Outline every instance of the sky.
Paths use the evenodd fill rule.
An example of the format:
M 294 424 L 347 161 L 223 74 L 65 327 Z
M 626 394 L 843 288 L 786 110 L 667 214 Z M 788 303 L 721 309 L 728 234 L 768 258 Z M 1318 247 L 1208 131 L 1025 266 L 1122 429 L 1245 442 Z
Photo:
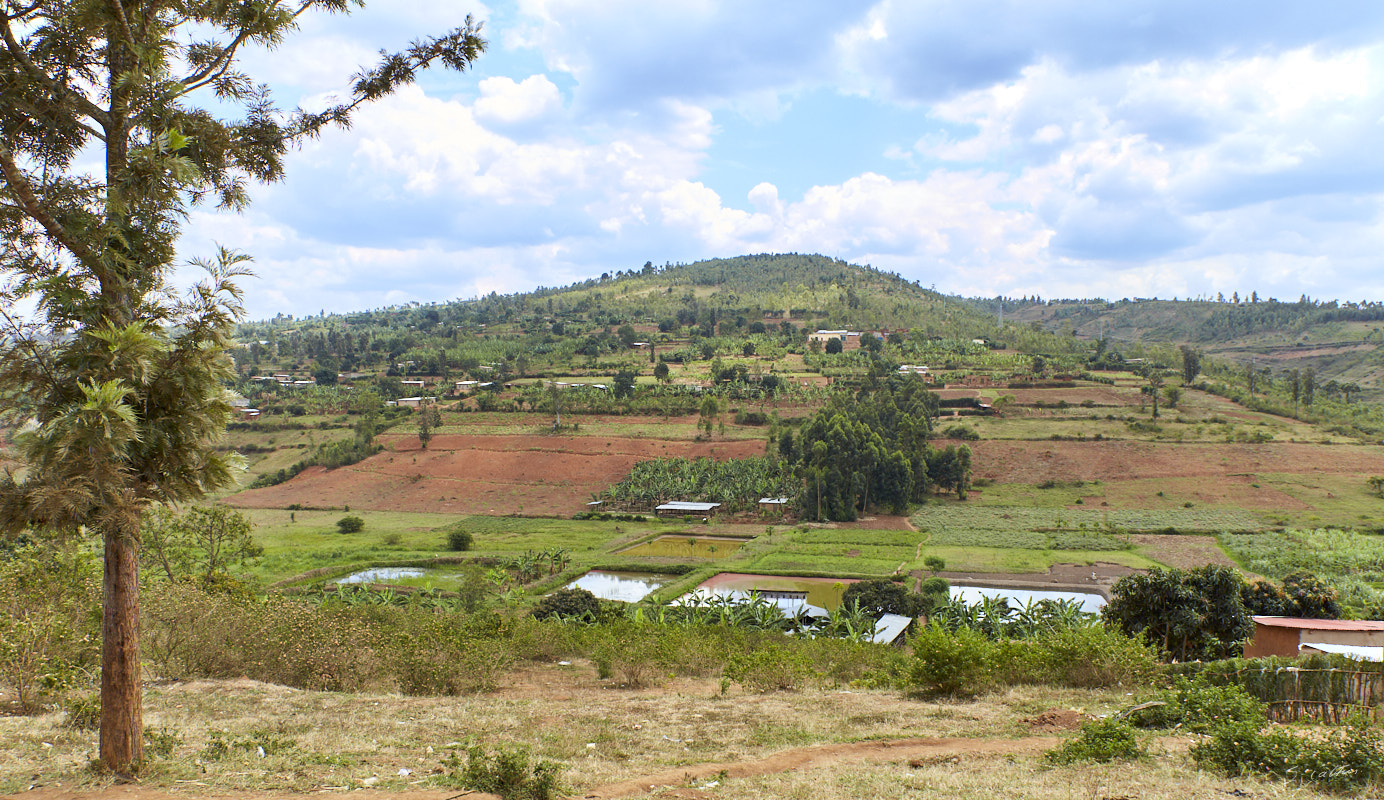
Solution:
M 969 296 L 1229 298 L 1231 294 L 1384 301 L 1384 3 L 1172 0 L 884 0 L 880 2 L 648 0 L 374 0 L 355 14 L 310 16 L 278 49 L 246 51 L 241 65 L 286 107 L 321 108 L 345 89 L 353 72 L 422 35 L 443 33 L 471 14 L 483 22 L 489 50 L 465 73 L 439 71 L 358 113 L 350 130 L 333 130 L 289 155 L 284 181 L 252 189 L 253 205 L 240 215 L 198 207 L 188 221 L 182 256 L 205 256 L 218 244 L 251 254 L 257 276 L 244 282 L 249 318 L 341 312 L 531 290 L 641 266 L 768 252 L 818 253 L 898 273 L 944 292 Z

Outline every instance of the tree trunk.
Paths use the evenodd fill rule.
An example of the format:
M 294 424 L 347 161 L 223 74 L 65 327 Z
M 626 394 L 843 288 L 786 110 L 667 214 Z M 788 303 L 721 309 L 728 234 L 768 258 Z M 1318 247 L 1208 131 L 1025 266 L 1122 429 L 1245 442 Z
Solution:
M 138 769 L 143 757 L 142 687 L 139 658 L 140 624 L 138 606 L 139 584 L 139 544 L 135 537 L 120 531 L 105 531 L 102 670 L 101 675 L 101 718 L 99 756 L 104 767 L 120 775 L 129 775 Z

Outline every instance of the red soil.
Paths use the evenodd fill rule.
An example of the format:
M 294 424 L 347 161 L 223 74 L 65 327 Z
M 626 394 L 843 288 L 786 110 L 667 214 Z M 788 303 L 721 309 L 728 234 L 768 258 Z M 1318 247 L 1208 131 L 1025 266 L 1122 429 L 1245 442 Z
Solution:
M 277 486 L 241 492 L 229 501 L 243 507 L 282 508 L 295 503 L 310 507 L 350 506 L 370 510 L 492 514 L 569 515 L 582 509 L 591 496 L 624 478 L 636 462 L 661 456 L 739 458 L 763 455 L 764 443 L 758 440 L 701 442 L 585 436 L 443 434 L 435 437 L 424 451 L 413 436 L 380 437 L 390 449 L 360 463 L 330 471 L 313 467 L 289 482 Z

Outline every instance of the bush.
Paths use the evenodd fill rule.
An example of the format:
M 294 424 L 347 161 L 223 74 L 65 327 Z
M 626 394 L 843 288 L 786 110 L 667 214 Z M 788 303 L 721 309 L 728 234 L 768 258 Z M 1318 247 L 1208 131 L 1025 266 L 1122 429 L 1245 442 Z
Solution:
M 1094 688 L 1141 684 L 1151 678 L 1157 667 L 1157 652 L 1142 642 L 1101 626 L 1052 629 L 1027 640 L 1010 640 L 1002 642 L 997 649 L 995 673 L 1003 682 L 1066 686 L 1074 688 Z
M 457 552 L 469 551 L 472 547 L 474 542 L 474 537 L 470 532 L 462 530 L 452 530 L 447 533 L 447 546 L 449 550 Z
M 499 747 L 491 753 L 478 743 L 467 747 L 465 763 L 454 751 L 443 762 L 444 775 L 450 783 L 463 788 L 498 795 L 506 800 L 549 800 L 560 795 L 558 776 L 564 767 L 558 763 L 540 759 L 537 763 L 531 764 L 528 749 Z
M 68 727 L 82 731 L 94 731 L 100 728 L 100 697 L 98 692 L 73 695 L 66 698 L 63 704 L 63 708 L 66 713 L 65 723 Z
M 339 532 L 346 534 L 358 533 L 363 530 L 365 526 L 365 522 L 361 517 L 355 516 L 347 516 L 340 519 L 336 522 Z
M 537 619 L 549 619 L 580 620 L 594 622 L 598 620 L 600 612 L 600 602 L 590 591 L 583 589 L 570 589 L 564 588 L 550 593 L 537 602 L 532 612 L 533 617 Z
M 979 632 L 969 629 L 963 629 L 952 633 L 933 623 L 923 628 L 913 641 L 914 658 L 906 678 L 906 688 L 914 693 L 926 696 L 944 696 L 967 697 L 982 693 L 990 687 L 994 671 L 994 645 Z
M 1064 742 L 1060 747 L 1044 753 L 1046 761 L 1055 764 L 1069 764 L 1079 761 L 1109 762 L 1115 760 L 1135 760 L 1145 755 L 1146 751 L 1133 728 L 1126 722 L 1111 717 L 1083 724 L 1079 737 Z
M 1199 674 L 1194 681 L 1180 676 L 1173 687 L 1160 693 L 1157 699 L 1166 704 L 1137 711 L 1129 717 L 1131 722 L 1139 727 L 1154 728 L 1169 728 L 1180 727 L 1191 732 L 1202 733 L 1227 724 L 1244 724 L 1263 725 L 1267 719 L 1266 706 L 1235 684 L 1215 685 Z
M 968 441 L 976 441 L 980 439 L 980 435 L 975 429 L 965 425 L 957 425 L 948 426 L 942 433 L 942 438 L 951 439 L 956 439 Z
M 742 684 L 745 688 L 761 692 L 780 691 L 795 691 L 804 688 L 807 683 L 817 677 L 811 661 L 805 654 L 780 646 L 771 646 L 732 656 L 723 673 L 725 678 Z
M 1265 731 L 1262 722 L 1230 722 L 1212 729 L 1210 738 L 1193 746 L 1190 751 L 1195 763 L 1204 768 L 1211 768 L 1233 777 L 1254 773 L 1270 774 L 1337 792 L 1357 791 L 1384 778 L 1384 749 L 1381 745 L 1381 733 L 1362 717 L 1356 717 L 1345 730 L 1333 730 L 1320 736 L 1308 737 L 1280 728 Z

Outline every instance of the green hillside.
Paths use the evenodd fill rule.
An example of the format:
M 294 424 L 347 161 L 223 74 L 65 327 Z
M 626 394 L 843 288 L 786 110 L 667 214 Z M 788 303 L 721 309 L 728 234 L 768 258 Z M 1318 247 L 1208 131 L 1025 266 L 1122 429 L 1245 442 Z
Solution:
M 1313 301 L 1305 297 L 1294 303 L 1256 297 L 1231 301 L 1101 300 L 1004 301 L 1005 317 L 1016 322 L 1037 324 L 1047 330 L 1087 339 L 1107 338 L 1117 345 L 1132 342 L 1195 346 L 1207 355 L 1275 371 L 1311 369 L 1322 383 L 1356 384 L 1366 395 L 1377 397 L 1384 389 L 1384 305 L 1376 302 L 1349 303 Z M 974 308 L 998 311 L 999 300 L 971 301 Z

